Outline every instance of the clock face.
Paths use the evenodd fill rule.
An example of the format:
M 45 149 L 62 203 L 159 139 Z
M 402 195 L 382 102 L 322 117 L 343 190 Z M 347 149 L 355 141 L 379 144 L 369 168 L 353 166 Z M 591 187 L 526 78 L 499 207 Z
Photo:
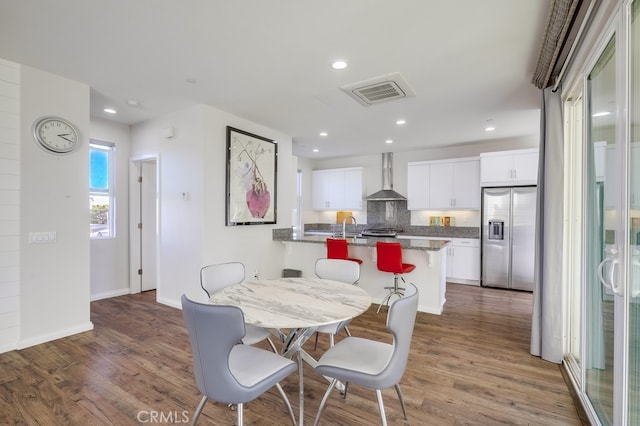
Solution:
M 66 120 L 56 117 L 43 117 L 36 122 L 33 129 L 35 138 L 42 147 L 48 151 L 61 154 L 72 152 L 78 146 L 78 135 L 74 126 Z

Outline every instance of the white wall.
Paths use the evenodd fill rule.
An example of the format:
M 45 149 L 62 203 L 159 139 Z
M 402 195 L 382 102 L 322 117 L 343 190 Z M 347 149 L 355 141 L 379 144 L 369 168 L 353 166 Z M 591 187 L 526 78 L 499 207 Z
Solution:
M 21 69 L 20 114 L 20 337 L 17 347 L 22 348 L 87 330 L 93 327 L 90 320 L 88 178 L 89 104 L 89 86 L 72 81 L 23 65 Z M 69 155 L 53 155 L 38 147 L 32 137 L 31 129 L 34 121 L 43 115 L 59 115 L 77 126 L 81 146 Z M 42 244 L 29 244 L 29 232 L 56 231 L 58 240 L 54 243 Z
M 19 339 L 20 273 L 20 134 L 20 65 L 0 59 L 0 353 L 13 349 Z
M 538 148 L 539 139 L 537 135 L 526 137 L 493 140 L 442 147 L 394 153 L 393 166 L 393 189 L 406 196 L 407 190 L 407 163 L 414 161 L 424 161 L 477 156 L 484 152 L 489 152 L 530 148 Z M 303 222 L 335 223 L 335 212 L 316 212 L 311 209 L 311 189 L 310 176 L 312 170 L 360 166 L 364 168 L 363 177 L 364 197 L 382 188 L 382 159 L 381 154 L 372 155 L 300 161 L 300 165 L 307 179 L 307 183 L 304 187 L 305 194 L 303 208 Z M 444 215 L 455 216 L 457 226 L 480 226 L 480 212 L 462 211 L 429 211 L 417 212 L 413 211 L 412 216 L 412 225 L 421 226 L 427 226 L 429 215 Z M 365 210 L 358 212 L 353 212 L 359 224 L 366 223 L 366 203 Z
M 129 274 L 129 161 L 130 130 L 128 125 L 116 123 L 96 117 L 91 117 L 90 126 L 90 139 L 115 143 L 115 227 L 115 238 L 95 238 L 90 240 L 90 287 L 91 301 L 130 293 Z
M 200 105 L 133 126 L 131 132 L 131 156 L 159 155 L 159 216 L 158 301 L 178 307 L 181 294 L 186 293 L 191 297 L 203 297 L 199 284 L 199 269 L 205 264 L 236 260 L 244 262 L 249 276 L 257 269 L 261 277 L 279 276 L 284 262 L 283 244 L 272 241 L 272 228 L 291 227 L 295 193 L 296 160 L 291 154 L 291 137 L 208 106 Z M 277 225 L 225 226 L 226 126 L 231 126 L 278 141 Z M 170 139 L 162 138 L 162 129 L 167 127 L 173 127 L 176 135 Z M 188 200 L 182 199 L 185 192 L 189 194 Z

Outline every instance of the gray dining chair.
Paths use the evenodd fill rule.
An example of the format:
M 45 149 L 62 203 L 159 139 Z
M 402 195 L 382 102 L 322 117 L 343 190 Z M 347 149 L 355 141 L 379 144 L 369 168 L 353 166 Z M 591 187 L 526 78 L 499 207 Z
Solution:
M 418 291 L 414 283 L 409 283 L 403 297 L 394 301 L 389 309 L 386 325 L 393 337 L 392 344 L 355 337 L 347 337 L 328 350 L 318 361 L 315 372 L 333 379 L 330 384 L 320 404 L 314 425 L 317 425 L 331 392 L 339 380 L 345 383 L 345 397 L 348 383 L 353 383 L 370 388 L 375 389 L 382 423 L 383 426 L 387 424 L 381 390 L 394 386 L 399 399 L 405 420 L 407 419 L 407 413 L 399 383 L 406 368 L 418 304 Z
M 360 277 L 360 264 L 351 260 L 327 258 L 320 258 L 316 260 L 314 273 L 320 278 L 343 282 L 349 284 L 356 284 Z M 333 347 L 335 341 L 334 336 L 344 328 L 348 336 L 352 336 L 347 326 L 351 320 L 346 320 L 341 322 L 320 326 L 316 331 L 316 338 L 314 350 L 317 348 L 318 333 L 324 333 L 329 334 L 330 346 Z
M 182 295 L 181 299 L 183 312 L 191 344 L 194 373 L 197 386 L 203 396 L 194 414 L 192 425 L 196 424 L 205 404 L 209 399 L 223 403 L 237 405 L 238 426 L 243 424 L 243 404 L 255 399 L 275 385 L 286 404 L 294 426 L 296 422 L 291 405 L 279 382 L 298 369 L 296 363 L 280 355 L 255 347 L 237 343 L 244 337 L 245 331 L 244 316 L 240 308 L 233 306 L 205 304 L 195 302 Z
M 207 295 L 210 298 L 212 293 L 222 288 L 232 285 L 242 283 L 245 279 L 245 268 L 243 263 L 239 262 L 228 262 L 226 263 L 212 264 L 202 267 L 200 271 L 200 280 L 201 286 Z M 273 342 L 270 338 L 270 332 L 263 328 L 248 324 L 246 324 L 246 334 L 242 341 L 243 344 L 251 345 L 266 340 L 274 352 L 278 352 Z

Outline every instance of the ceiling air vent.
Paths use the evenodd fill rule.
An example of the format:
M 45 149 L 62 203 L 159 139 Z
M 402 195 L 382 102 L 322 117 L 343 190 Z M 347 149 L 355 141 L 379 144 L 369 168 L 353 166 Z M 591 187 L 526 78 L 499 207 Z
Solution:
M 348 85 L 342 86 L 341 89 L 361 104 L 367 106 L 395 99 L 415 96 L 415 94 L 403 76 L 399 73 L 393 73 L 364 81 Z

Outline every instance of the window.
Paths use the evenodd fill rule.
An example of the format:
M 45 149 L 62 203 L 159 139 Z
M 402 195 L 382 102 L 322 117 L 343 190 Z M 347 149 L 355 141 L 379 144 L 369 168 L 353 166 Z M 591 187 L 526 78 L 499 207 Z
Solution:
M 90 222 L 90 238 L 104 238 L 115 237 L 115 225 L 114 202 L 113 168 L 115 147 L 112 143 L 93 141 L 90 142 L 90 186 L 89 197 L 90 213 L 91 217 Z

